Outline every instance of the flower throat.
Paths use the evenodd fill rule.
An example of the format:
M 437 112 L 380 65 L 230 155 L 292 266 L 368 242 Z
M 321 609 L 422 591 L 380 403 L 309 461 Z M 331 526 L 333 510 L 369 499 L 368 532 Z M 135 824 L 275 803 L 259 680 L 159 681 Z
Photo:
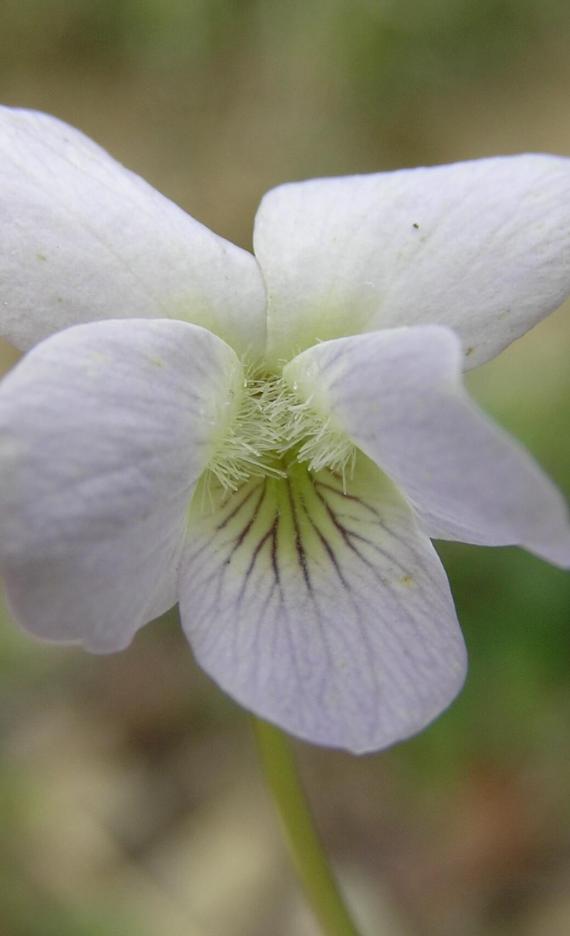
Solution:
M 226 491 L 236 491 L 248 478 L 268 476 L 278 478 L 286 478 L 290 462 L 304 462 L 310 471 L 319 471 L 325 467 L 343 478 L 343 483 L 352 474 L 357 451 L 345 434 L 332 426 L 329 418 L 322 415 L 312 407 L 310 398 L 304 402 L 298 398 L 295 385 L 291 386 L 281 374 L 269 374 L 253 366 L 245 366 L 236 385 L 233 410 L 208 466 L 209 475 L 214 477 Z

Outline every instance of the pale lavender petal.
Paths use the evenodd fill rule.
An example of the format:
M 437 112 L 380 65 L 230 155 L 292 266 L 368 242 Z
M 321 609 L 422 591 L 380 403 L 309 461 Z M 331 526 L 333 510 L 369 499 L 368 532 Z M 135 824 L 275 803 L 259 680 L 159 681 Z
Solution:
M 273 360 L 287 359 L 316 342 L 385 328 L 436 323 L 452 327 L 462 339 L 465 369 L 493 357 L 560 304 L 570 292 L 570 159 L 544 155 L 521 155 L 385 173 L 291 183 L 272 190 L 263 199 L 256 217 L 254 244 L 268 290 L 268 349 Z
M 391 330 L 323 343 L 299 355 L 285 368 L 285 376 L 314 407 L 324 414 L 406 491 L 430 536 L 488 545 L 520 545 L 557 565 L 570 566 L 570 528 L 565 500 L 526 451 L 480 412 L 463 389 L 461 374 L 461 349 L 457 337 L 448 329 L 436 325 Z
M 309 741 L 359 752 L 380 749 L 419 731 L 448 705 L 459 690 L 465 674 L 465 651 L 445 573 L 427 537 L 419 530 L 407 505 L 371 462 L 361 456 L 347 494 L 336 477 L 325 471 L 312 476 L 301 466 L 292 466 L 287 480 L 255 479 L 233 495 L 211 500 L 194 498 L 188 544 L 181 566 L 181 620 L 199 663 L 227 692 L 248 709 Z
M 128 171 L 83 134 L 53 117 L 37 112 L 0 107 L 0 334 L 24 350 L 49 335 L 71 325 L 103 319 L 134 317 L 180 319 L 209 328 L 242 353 L 260 354 L 265 342 L 265 289 L 254 257 L 208 230 L 134 174 Z
M 37 345 L 0 384 L 0 568 L 5 578 L 9 603 L 18 622 L 44 639 L 84 643 L 88 649 L 106 652 L 124 647 L 139 627 L 175 603 L 179 559 L 186 530 L 188 506 L 195 483 L 209 459 L 234 377 L 241 369 L 233 350 L 205 329 L 180 322 L 160 320 L 107 321 L 71 328 Z

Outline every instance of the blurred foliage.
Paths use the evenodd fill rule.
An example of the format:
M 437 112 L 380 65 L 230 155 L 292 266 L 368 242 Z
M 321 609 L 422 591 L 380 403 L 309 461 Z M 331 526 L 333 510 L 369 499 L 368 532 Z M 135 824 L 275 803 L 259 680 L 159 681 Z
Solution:
M 527 149 L 570 151 L 570 114 L 568 110 L 570 6 L 562 0 L 24 0 L 4 0 L 0 13 L 0 83 L 4 102 L 49 110 L 85 130 L 216 230 L 247 246 L 257 200 L 267 187 L 293 177 L 363 171 Z M 258 781 L 246 719 L 195 667 L 172 615 L 144 631 L 126 653 L 108 659 L 33 643 L 6 621 L 0 630 L 0 928 L 1 936 L 157 936 L 263 936 L 313 933 L 283 856 L 277 828 Z M 472 661 L 466 688 L 450 710 L 421 736 L 380 755 L 358 759 L 300 744 L 302 766 L 323 833 L 369 932 L 399 936 L 562 936 L 570 931 L 570 781 L 569 576 L 522 552 L 441 544 Z M 567 308 L 470 378 L 471 389 L 493 416 L 526 443 L 570 495 L 570 438 L 568 424 L 570 326 Z
M 564 0 L 517 0 L 434 0 L 430 4 L 420 0 L 329 0 L 325 3 L 271 0 L 115 0 L 43 0 L 5 0 L 3 7 L 4 36 L 9 36 L 2 64 L 7 69 L 22 55 L 48 63 L 63 54 L 70 63 L 86 54 L 111 60 L 141 59 L 145 65 L 161 61 L 168 69 L 186 61 L 198 67 L 208 66 L 210 58 L 238 45 L 261 42 L 267 55 L 278 47 L 289 54 L 297 48 L 310 49 L 323 73 L 333 55 L 336 68 L 348 73 L 351 81 L 364 85 L 381 80 L 401 91 L 403 79 L 419 76 L 441 82 L 447 73 L 478 75 L 483 67 L 503 68 L 506 56 L 520 54 L 556 29 L 568 26 L 568 8 Z

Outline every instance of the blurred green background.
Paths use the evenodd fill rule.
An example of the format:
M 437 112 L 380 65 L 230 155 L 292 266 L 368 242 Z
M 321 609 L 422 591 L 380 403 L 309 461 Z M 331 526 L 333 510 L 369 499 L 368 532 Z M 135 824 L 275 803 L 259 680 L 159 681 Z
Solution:
M 44 109 L 78 126 L 211 228 L 248 248 L 256 204 L 266 188 L 289 179 L 378 170 L 529 150 L 570 154 L 570 6 L 563 0 L 35 0 L 4 0 L 0 7 L 0 99 L 4 103 Z M 0 622 L 0 935 L 11 936 L 308 936 L 316 932 L 300 898 L 258 770 L 248 719 L 197 670 L 173 615 L 143 631 L 128 651 L 104 659 L 38 644 L 19 634 L 6 617 Z M 519 551 L 441 546 L 472 658 L 468 684 L 453 708 L 423 735 L 382 754 L 359 759 L 298 744 L 303 775 L 328 847 L 366 932 L 373 936 L 564 936 L 570 932 L 570 577 Z M 570 496 L 570 318 L 567 307 L 469 379 L 482 404 L 523 441 Z M 15 356 L 2 348 L 3 369 Z

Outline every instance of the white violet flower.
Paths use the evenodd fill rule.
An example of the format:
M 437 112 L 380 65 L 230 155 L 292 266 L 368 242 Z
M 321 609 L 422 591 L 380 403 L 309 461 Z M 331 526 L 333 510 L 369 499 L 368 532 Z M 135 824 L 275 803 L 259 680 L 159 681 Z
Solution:
M 253 255 L 218 237 L 130 173 L 82 134 L 46 114 L 0 108 L 0 333 L 27 354 L 0 385 L 0 565 L 14 618 L 42 639 L 80 643 L 95 652 L 120 651 L 143 625 L 179 601 L 182 624 L 199 663 L 228 693 L 250 710 L 313 742 L 361 752 L 381 748 L 420 730 L 449 704 L 463 682 L 467 659 L 447 580 L 429 537 L 491 545 L 518 544 L 558 566 L 570 567 L 570 530 L 563 498 L 527 453 L 482 415 L 463 390 L 461 371 L 490 359 L 561 303 L 570 291 L 570 160 L 542 154 L 486 159 L 454 165 L 286 184 L 266 194 L 257 212 Z

